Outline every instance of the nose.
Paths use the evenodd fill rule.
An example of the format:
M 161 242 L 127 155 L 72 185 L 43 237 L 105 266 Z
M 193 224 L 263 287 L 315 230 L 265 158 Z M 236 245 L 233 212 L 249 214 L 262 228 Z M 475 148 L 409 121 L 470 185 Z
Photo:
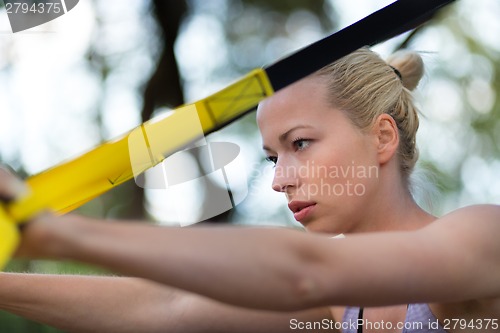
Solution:
M 288 192 L 292 188 L 297 187 L 298 185 L 299 178 L 296 172 L 296 168 L 292 165 L 287 165 L 278 161 L 275 167 L 275 171 L 273 180 L 272 185 L 272 189 L 278 192 Z

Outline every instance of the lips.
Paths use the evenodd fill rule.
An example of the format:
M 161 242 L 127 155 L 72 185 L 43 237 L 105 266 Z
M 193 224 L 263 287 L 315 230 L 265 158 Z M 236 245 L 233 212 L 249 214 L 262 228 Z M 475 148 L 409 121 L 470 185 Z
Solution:
M 295 219 L 300 222 L 310 215 L 316 204 L 315 202 L 307 201 L 294 201 L 292 200 L 288 205 L 289 209 L 293 212 L 294 216 Z

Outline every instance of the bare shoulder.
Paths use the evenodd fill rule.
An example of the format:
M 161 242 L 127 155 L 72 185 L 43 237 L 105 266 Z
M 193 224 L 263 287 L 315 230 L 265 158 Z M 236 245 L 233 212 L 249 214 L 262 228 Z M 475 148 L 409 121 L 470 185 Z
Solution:
M 446 283 L 445 289 L 455 290 L 456 295 L 462 294 L 455 301 L 445 302 L 436 302 L 430 305 L 432 311 L 441 322 L 445 324 L 450 332 L 467 332 L 472 327 L 461 327 L 461 330 L 454 329 L 458 319 L 467 320 L 467 323 L 490 324 L 488 328 L 482 327 L 482 332 L 490 332 L 497 331 L 499 322 L 495 322 L 493 326 L 487 321 L 500 316 L 500 286 L 498 282 L 500 278 L 500 243 L 497 238 L 500 233 L 500 205 L 472 205 L 448 213 L 418 232 L 421 243 L 434 247 L 433 255 L 434 269 L 444 272 L 442 278 Z M 431 242 L 425 243 L 428 238 Z
M 426 232 L 434 233 L 436 232 L 442 236 L 443 233 L 447 234 L 449 233 L 454 236 L 461 233 L 465 237 L 469 235 L 471 239 L 478 236 L 484 237 L 489 236 L 493 237 L 497 236 L 500 231 L 500 205 L 484 204 L 486 205 L 477 205 L 461 208 L 451 212 L 441 217 L 427 227 L 423 229 Z
M 464 207 L 453 211 L 443 217 L 443 218 L 456 215 L 465 216 L 474 216 L 493 217 L 500 218 L 500 205 L 488 204 L 480 204 L 478 205 L 473 205 Z
M 445 215 L 421 230 L 424 237 L 436 240 L 435 244 L 439 244 L 443 251 L 447 248 L 453 249 L 455 255 L 461 255 L 465 258 L 470 258 L 480 263 L 500 265 L 500 242 L 498 242 L 498 236 L 500 233 L 500 206 L 496 205 L 475 205 L 459 209 Z
M 436 254 L 436 258 L 441 259 L 441 268 L 446 268 L 447 263 L 455 265 L 454 269 L 449 269 L 468 286 L 471 293 L 472 299 L 490 299 L 500 297 L 500 286 L 498 282 L 500 278 L 500 242 L 497 241 L 500 234 L 500 206 L 494 205 L 476 205 L 462 208 L 445 215 L 418 232 L 423 239 L 430 239 Z M 467 284 L 466 278 L 470 280 Z

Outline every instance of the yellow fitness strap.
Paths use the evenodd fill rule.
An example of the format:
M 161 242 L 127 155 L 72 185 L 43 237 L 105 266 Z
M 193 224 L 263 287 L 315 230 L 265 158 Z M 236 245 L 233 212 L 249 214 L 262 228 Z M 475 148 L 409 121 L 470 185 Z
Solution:
M 96 197 L 159 163 L 168 156 L 193 142 L 202 136 L 222 127 L 227 123 L 253 109 L 262 100 L 274 93 L 264 70 L 259 69 L 253 71 L 235 83 L 216 93 L 195 103 L 179 107 L 165 118 L 155 118 L 146 122 L 120 138 L 104 143 L 79 157 L 65 162 L 27 179 L 27 183 L 31 191 L 27 196 L 8 205 L 7 212 L 16 221 L 24 221 L 42 210 L 48 209 L 60 213 L 65 213 Z M 200 133 L 197 126 L 193 126 L 193 121 L 198 121 L 204 133 Z

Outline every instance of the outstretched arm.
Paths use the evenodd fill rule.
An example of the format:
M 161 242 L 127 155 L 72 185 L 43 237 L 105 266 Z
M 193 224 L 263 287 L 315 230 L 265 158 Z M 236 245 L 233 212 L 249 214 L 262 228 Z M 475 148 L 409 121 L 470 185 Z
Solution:
M 288 229 L 219 227 L 167 228 L 140 224 L 97 221 L 75 216 L 58 218 L 46 216 L 28 226 L 24 240 L 35 247 L 30 253 L 40 253 L 48 257 L 83 261 L 104 266 L 125 274 L 147 278 L 234 305 L 252 308 L 286 311 L 295 311 L 319 306 L 340 304 L 385 305 L 413 302 L 447 302 L 500 296 L 500 288 L 497 283 L 500 278 L 500 245 L 494 236 L 500 234 L 500 208 L 495 206 L 478 206 L 463 209 L 440 219 L 430 226 L 414 232 L 392 232 L 352 236 L 338 240 Z
M 329 310 L 325 308 L 293 313 L 283 313 L 256 311 L 233 307 L 191 294 L 144 280 L 132 278 L 23 274 L 0 273 L 0 309 L 71 332 L 105 332 L 112 333 L 160 332 L 183 333 L 208 332 L 229 333 L 238 332 L 247 333 L 289 332 L 291 325 L 300 322 L 312 321 L 330 323 L 331 317 Z M 306 332 L 310 330 L 300 330 Z
M 141 324 L 149 332 L 160 331 L 157 323 L 170 322 L 175 322 L 176 308 L 172 306 L 166 307 L 170 303 L 175 304 L 175 294 L 153 283 L 136 279 L 101 277 L 63 276 L 51 275 L 0 273 L 0 308 L 27 318 L 73 332 L 88 332 L 92 331 L 111 332 L 137 332 Z
M 310 309 L 306 311 L 285 313 L 259 311 L 230 306 L 198 295 L 137 278 L 72 276 L 0 273 L 0 309 L 7 311 L 72 332 L 177 332 L 181 333 L 192 332 L 247 332 L 251 333 L 266 332 L 289 332 L 291 324 L 303 322 L 331 323 L 332 317 L 329 308 Z M 39 217 L 26 226 L 19 254 L 23 253 L 32 256 L 58 257 L 59 251 L 65 252 L 65 248 L 74 236 L 78 239 L 78 221 L 68 223 L 47 214 Z M 9 171 L 0 167 L 0 199 L 9 200 L 22 194 L 26 189 L 23 183 L 11 175 Z M 108 250 L 112 252 L 121 250 L 123 244 L 118 244 L 120 235 L 110 236 L 114 240 Z M 82 255 L 92 261 L 92 254 L 85 255 L 82 248 Z M 85 243 L 89 240 L 88 235 L 81 235 Z M 107 248 L 103 243 L 96 248 Z M 106 239 L 96 239 L 98 244 Z M 57 220 L 50 223 L 44 221 L 53 219 Z M 129 263 L 135 266 L 135 259 Z M 160 266 L 167 263 L 156 262 Z M 215 284 L 207 280 L 207 284 Z M 71 238 L 65 239 L 64 234 Z

